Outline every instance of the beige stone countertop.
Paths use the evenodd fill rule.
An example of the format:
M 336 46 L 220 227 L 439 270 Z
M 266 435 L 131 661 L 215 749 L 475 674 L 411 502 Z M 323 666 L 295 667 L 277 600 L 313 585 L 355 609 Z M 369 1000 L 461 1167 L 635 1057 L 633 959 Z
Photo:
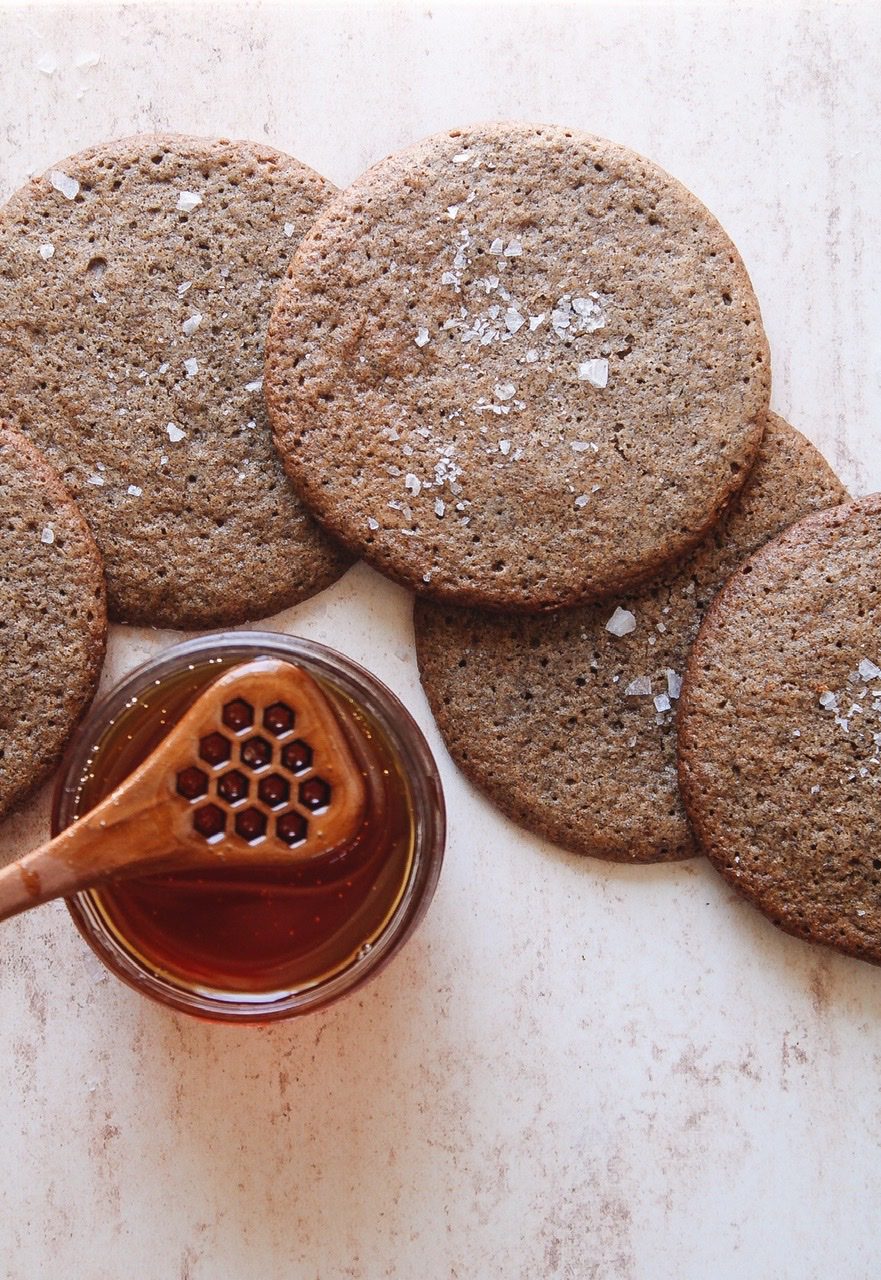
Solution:
M 411 708 L 437 753 L 451 814 L 447 861 L 431 912 L 401 956 L 358 995 L 317 1015 L 260 1029 L 203 1024 L 153 1005 L 102 971 L 58 903 L 5 924 L 0 951 L 0 1052 L 6 1096 L 0 1115 L 0 1275 L 6 1280 L 552 1280 L 813 1280 L 863 1280 L 879 1271 L 878 1189 L 881 1179 L 881 972 L 784 936 L 733 894 L 703 860 L 653 868 L 621 867 L 565 855 L 512 826 L 459 777 L 442 747 L 416 678 L 408 595 L 360 565 L 322 596 L 263 624 L 329 642 L 375 670 Z M 740 248 L 762 304 L 774 362 L 773 406 L 815 441 L 856 494 L 881 487 L 881 8 L 870 4 L 361 4 L 0 7 L 0 198 L 74 149 L 153 128 L 270 141 L 343 185 L 374 160 L 430 132 L 481 119 L 510 117 L 582 127 L 635 147 L 675 174 L 712 209 Z M 177 636 L 115 628 L 104 686 Z M 0 860 L 31 846 L 47 829 L 46 793 L 0 831 Z

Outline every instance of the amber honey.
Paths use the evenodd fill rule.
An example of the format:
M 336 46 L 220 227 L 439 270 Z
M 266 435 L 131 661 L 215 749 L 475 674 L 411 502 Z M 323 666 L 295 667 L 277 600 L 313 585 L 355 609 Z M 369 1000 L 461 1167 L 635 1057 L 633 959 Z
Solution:
M 426 812 L 420 785 L 414 788 L 413 761 L 387 718 L 382 724 L 375 700 L 356 697 L 350 684 L 336 683 L 331 670 L 313 669 L 363 767 L 369 802 L 355 838 L 330 854 L 284 868 L 255 866 L 159 875 L 123 880 L 81 896 L 73 914 L 94 946 L 96 930 L 103 945 L 98 951 L 119 974 L 136 985 L 143 974 L 150 994 L 175 993 L 169 1003 L 188 1008 L 187 997 L 195 997 L 200 1013 L 218 1012 L 201 1004 L 217 1002 L 220 1016 L 229 1008 L 288 1006 L 312 992 L 336 994 L 347 973 L 369 966 L 371 951 L 384 940 L 413 893 L 414 877 L 425 857 Z M 77 775 L 69 771 L 61 804 L 56 803 L 56 826 L 65 825 L 95 806 L 153 750 L 202 690 L 228 666 L 242 659 L 241 645 L 179 665 L 172 663 L 145 683 L 92 734 Z M 433 836 L 438 865 L 444 818 L 438 790 Z M 276 743 L 273 767 L 284 778 L 283 743 Z M 216 781 L 220 794 L 237 783 L 233 773 Z M 296 746 L 287 744 L 286 766 L 297 769 Z M 437 872 L 426 880 L 423 865 L 420 876 L 430 895 Z

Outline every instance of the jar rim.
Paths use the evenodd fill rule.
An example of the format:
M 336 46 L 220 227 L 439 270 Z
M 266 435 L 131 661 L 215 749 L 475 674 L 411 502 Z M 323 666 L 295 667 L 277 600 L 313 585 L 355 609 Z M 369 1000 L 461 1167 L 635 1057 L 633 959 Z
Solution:
M 54 790 L 51 816 L 53 836 L 70 823 L 77 790 L 97 736 L 149 684 L 190 662 L 242 655 L 243 660 L 263 656 L 293 657 L 307 669 L 330 680 L 377 721 L 406 767 L 414 823 L 412 865 L 400 899 L 378 937 L 361 949 L 353 962 L 330 977 L 294 991 L 257 994 L 184 987 L 139 962 L 110 931 L 87 891 L 65 901 L 79 933 L 107 968 L 128 985 L 168 1007 L 211 1020 L 232 1022 L 267 1021 L 303 1014 L 329 1005 L 376 975 L 408 939 L 428 909 L 439 878 L 445 845 L 445 807 L 438 769 L 424 735 L 398 697 L 373 673 L 336 649 L 306 638 L 270 631 L 234 631 L 192 637 L 166 649 L 140 665 L 92 705 L 69 741 Z

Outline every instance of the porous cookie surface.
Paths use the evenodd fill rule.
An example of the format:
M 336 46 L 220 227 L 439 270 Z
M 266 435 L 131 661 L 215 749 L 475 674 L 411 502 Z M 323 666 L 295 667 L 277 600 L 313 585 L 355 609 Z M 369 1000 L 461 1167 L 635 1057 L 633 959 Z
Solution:
M 74 725 L 94 693 L 103 659 L 106 636 L 106 614 L 103 563 L 87 524 L 56 475 L 41 456 L 19 433 L 0 421 L 0 818 L 27 796 L 53 768 Z
M 423 683 L 445 741 L 458 765 L 516 821 L 574 851 L 622 861 L 662 861 L 695 853 L 676 778 L 676 722 L 679 690 L 688 650 L 710 601 L 729 573 L 763 541 L 806 512 L 841 502 L 847 494 L 821 456 L 798 432 L 771 414 L 756 463 L 735 504 L 712 533 L 689 557 L 637 593 L 546 617 L 507 617 L 420 601 L 416 609 L 417 650 Z
M 881 496 L 877 494 L 805 519 L 768 544 L 730 579 L 707 616 L 690 656 L 680 715 L 680 779 L 688 811 L 704 850 L 725 877 L 778 925 L 797 936 L 881 963 L 881 852 L 877 835 L 881 829 Z
M 274 290 L 299 239 L 333 189 L 301 163 L 261 144 L 145 135 L 97 147 L 70 158 L 17 193 L 0 213 L 0 407 L 43 449 L 84 511 L 106 559 L 111 613 L 121 620 L 179 627 L 208 627 L 268 614 L 328 585 L 349 562 L 314 525 L 293 493 L 272 445 L 261 392 L 264 336 Z
M 696 542 L 742 482 L 758 445 L 769 394 L 768 351 L 756 300 L 736 249 L 704 207 L 664 171 L 624 147 L 564 129 L 501 124 L 436 136 L 375 166 L 332 202 L 301 244 L 278 296 L 267 340 L 267 401 L 278 445 L 295 485 L 322 522 L 378 568 L 420 592 L 460 603 L 532 611 L 593 599 L 635 581 Z

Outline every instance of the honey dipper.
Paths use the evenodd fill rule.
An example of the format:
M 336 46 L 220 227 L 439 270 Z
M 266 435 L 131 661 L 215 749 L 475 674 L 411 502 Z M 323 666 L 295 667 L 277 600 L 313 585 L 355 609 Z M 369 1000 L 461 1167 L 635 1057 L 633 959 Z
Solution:
M 249 865 L 289 865 L 323 855 L 351 840 L 361 827 L 368 798 L 363 772 L 333 708 L 317 682 L 301 667 L 278 659 L 258 658 L 228 669 L 202 693 L 150 755 L 98 805 L 49 842 L 0 870 L 0 919 L 122 876 Z

